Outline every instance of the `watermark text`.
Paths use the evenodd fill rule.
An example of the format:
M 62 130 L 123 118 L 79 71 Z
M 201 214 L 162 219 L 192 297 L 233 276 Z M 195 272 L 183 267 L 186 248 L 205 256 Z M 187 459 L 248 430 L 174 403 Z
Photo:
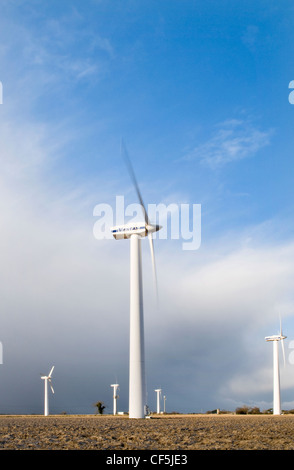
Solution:
M 182 245 L 182 250 L 198 250 L 201 244 L 201 204 L 191 204 L 184 203 L 180 204 L 172 203 L 168 205 L 161 203 L 159 204 L 149 204 L 147 208 L 148 217 L 152 224 L 157 224 L 163 227 L 159 231 L 154 233 L 152 237 L 160 239 L 183 240 Z M 106 203 L 97 204 L 94 208 L 93 215 L 98 218 L 93 227 L 93 234 L 96 239 L 109 239 L 113 238 L 111 230 L 111 227 L 127 224 L 135 224 L 144 221 L 142 207 L 139 203 L 135 203 L 125 206 L 124 196 L 116 196 L 115 208 Z
M 290 103 L 290 104 L 294 104 L 294 90 L 292 91 L 291 91 L 288 98 Z M 294 80 L 292 80 L 291 82 L 290 80 L 289 87 L 290 89 L 294 89 Z

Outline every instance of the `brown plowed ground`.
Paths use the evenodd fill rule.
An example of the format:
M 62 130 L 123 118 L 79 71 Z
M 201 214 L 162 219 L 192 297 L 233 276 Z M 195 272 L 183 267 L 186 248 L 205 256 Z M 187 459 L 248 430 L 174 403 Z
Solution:
M 294 415 L 273 416 L 269 415 L 173 415 L 155 416 L 150 419 L 136 420 L 130 419 L 126 416 L 67 415 L 35 416 L 22 416 L 4 415 L 0 416 L 0 449 L 24 450 L 215 450 L 294 450 Z

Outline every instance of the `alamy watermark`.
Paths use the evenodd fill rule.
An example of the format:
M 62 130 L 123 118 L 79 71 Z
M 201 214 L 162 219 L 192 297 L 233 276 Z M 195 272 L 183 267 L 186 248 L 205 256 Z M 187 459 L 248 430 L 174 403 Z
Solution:
M 288 98 L 290 103 L 290 104 L 294 104 L 294 91 L 291 91 Z M 291 82 L 290 80 L 289 87 L 290 89 L 294 89 L 294 80 L 292 80 Z
M 288 362 L 290 365 L 294 365 L 294 340 L 290 340 L 288 344 L 288 348 L 293 351 L 290 351 L 287 357 Z
M 162 203 L 158 204 L 149 204 L 146 209 L 150 223 L 160 225 L 162 229 L 154 233 L 152 237 L 160 239 L 183 240 L 182 245 L 182 250 L 197 250 L 201 244 L 201 204 L 191 204 L 184 203 L 180 204 L 172 203 L 168 205 Z M 117 196 L 114 210 L 111 205 L 106 203 L 97 204 L 94 208 L 93 215 L 98 218 L 93 227 L 93 234 L 96 239 L 112 239 L 111 227 L 121 225 L 142 222 L 144 219 L 141 204 L 135 203 L 125 206 L 124 196 Z M 126 221 L 129 216 L 130 219 Z
M 294 365 L 294 350 L 289 353 L 288 360 L 291 365 Z M 294 349 L 294 340 L 291 340 L 288 345 L 289 349 Z

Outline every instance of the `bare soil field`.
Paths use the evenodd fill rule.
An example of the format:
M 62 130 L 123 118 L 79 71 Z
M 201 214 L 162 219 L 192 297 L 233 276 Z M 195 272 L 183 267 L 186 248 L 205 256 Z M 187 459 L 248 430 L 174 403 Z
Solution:
M 136 420 L 130 419 L 126 416 L 94 415 L 62 415 L 40 416 L 34 415 L 24 416 L 4 415 L 0 416 L 0 450 L 149 450 L 294 450 L 294 415 L 273 416 L 269 415 L 199 415 L 172 415 L 154 416 L 150 419 Z

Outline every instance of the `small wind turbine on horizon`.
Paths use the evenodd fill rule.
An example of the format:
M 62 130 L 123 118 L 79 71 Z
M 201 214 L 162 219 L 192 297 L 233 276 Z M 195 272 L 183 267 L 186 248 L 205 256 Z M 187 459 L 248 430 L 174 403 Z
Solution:
M 148 236 L 150 245 L 152 263 L 155 285 L 157 294 L 157 284 L 154 253 L 152 233 L 160 230 L 161 226 L 152 224 L 149 219 L 136 179 L 132 166 L 127 154 L 123 141 L 121 148 L 143 212 L 144 217 L 144 221 L 138 223 L 134 223 L 117 226 L 112 228 L 111 231 L 115 239 L 130 239 L 130 338 L 129 361 L 129 418 L 144 418 L 147 413 L 147 402 L 145 372 L 144 328 L 143 306 L 142 271 L 141 248 L 141 238 Z
M 155 391 L 157 394 L 157 414 L 160 414 L 160 402 L 161 394 L 162 390 L 160 389 L 155 389 Z
M 279 359 L 279 341 L 281 341 L 282 350 L 283 354 L 284 364 L 285 366 L 285 360 L 284 339 L 287 337 L 283 335 L 282 330 L 281 319 L 280 322 L 280 333 L 276 335 L 265 337 L 265 340 L 273 342 L 273 415 L 280 415 L 281 413 L 280 385 Z
M 54 366 L 53 366 L 50 371 L 48 375 L 49 376 L 41 376 L 41 379 L 44 380 L 44 415 L 47 416 L 49 415 L 49 409 L 48 390 L 48 383 L 50 384 L 51 390 L 54 395 L 54 390 L 52 385 L 51 378 L 54 368 Z
M 113 415 L 116 415 L 117 413 L 117 399 L 120 397 L 117 395 L 117 391 L 119 388 L 119 384 L 111 384 L 111 386 L 113 389 Z

